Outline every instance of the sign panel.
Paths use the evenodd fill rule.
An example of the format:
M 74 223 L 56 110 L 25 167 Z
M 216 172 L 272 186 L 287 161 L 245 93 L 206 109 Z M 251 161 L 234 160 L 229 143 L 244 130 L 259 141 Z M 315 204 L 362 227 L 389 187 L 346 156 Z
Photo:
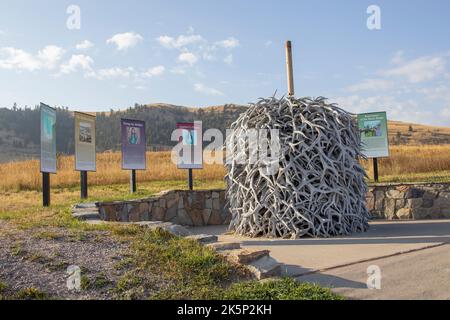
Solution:
M 177 123 L 177 129 L 181 131 L 179 131 L 179 140 L 182 145 L 181 152 L 178 156 L 178 169 L 203 169 L 203 164 L 202 125 L 202 121 L 197 121 L 193 123 Z
M 387 124 L 387 117 L 386 112 L 376 112 L 372 113 L 358 114 L 358 121 L 359 129 L 361 134 L 361 138 L 363 145 L 363 154 L 368 158 L 374 158 L 389 157 L 388 129 Z
M 122 153 L 122 169 L 127 170 L 146 170 L 146 130 L 144 121 L 127 119 L 121 119 L 121 131 Z
M 75 127 L 75 169 L 78 171 L 96 171 L 96 117 L 92 115 L 77 112 L 76 111 L 74 115 Z
M 41 153 L 40 162 L 41 172 L 50 173 L 56 173 L 57 168 L 56 167 L 56 110 L 42 103 L 40 105 L 40 125 L 41 137 L 40 141 L 41 147 Z

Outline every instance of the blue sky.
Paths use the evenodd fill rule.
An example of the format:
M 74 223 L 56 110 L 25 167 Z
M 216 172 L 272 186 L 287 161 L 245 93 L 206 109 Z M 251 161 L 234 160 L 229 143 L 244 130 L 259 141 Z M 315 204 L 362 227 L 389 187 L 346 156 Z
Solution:
M 450 126 L 450 1 L 443 0 L 425 1 L 369 1 L 359 0 L 337 1 L 219 1 L 143 1 L 75 1 L 42 0 L 38 1 L 2 0 L 0 4 L 0 107 L 11 107 L 15 101 L 20 106 L 37 104 L 41 101 L 51 105 L 68 106 L 71 110 L 96 111 L 125 108 L 138 103 L 161 102 L 198 107 L 228 103 L 249 103 L 263 96 L 270 96 L 277 90 L 279 95 L 286 93 L 285 59 L 284 44 L 288 38 L 293 41 L 296 96 L 325 96 L 351 112 L 386 110 L 391 119 L 438 125 Z M 381 30 L 367 29 L 368 6 L 374 4 L 381 9 Z M 68 29 L 67 20 L 72 16 L 66 12 L 70 4 L 80 7 L 80 29 Z

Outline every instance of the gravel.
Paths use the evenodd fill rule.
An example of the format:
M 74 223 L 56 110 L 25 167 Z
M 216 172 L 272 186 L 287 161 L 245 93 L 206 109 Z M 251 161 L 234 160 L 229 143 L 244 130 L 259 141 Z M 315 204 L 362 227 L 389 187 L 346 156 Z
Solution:
M 81 232 L 60 228 L 41 228 L 29 230 L 21 230 L 4 221 L 0 221 L 0 282 L 7 285 L 6 295 L 3 291 L 4 296 L 11 297 L 25 289 L 34 288 L 46 294 L 49 299 L 73 299 L 77 300 L 92 299 L 111 299 L 115 298 L 114 290 L 116 282 L 127 271 L 118 267 L 119 263 L 128 256 L 129 249 L 127 243 L 122 243 L 112 237 L 108 231 L 85 231 Z M 67 268 L 72 265 L 81 267 L 81 276 L 85 283 L 92 283 L 80 291 L 69 290 L 67 286 L 68 277 Z

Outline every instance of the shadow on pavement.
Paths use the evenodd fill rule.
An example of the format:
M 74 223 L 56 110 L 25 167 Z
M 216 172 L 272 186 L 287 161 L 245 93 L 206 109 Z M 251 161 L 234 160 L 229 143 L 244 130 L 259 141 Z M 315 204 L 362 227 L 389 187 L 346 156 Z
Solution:
M 300 282 L 306 282 L 320 285 L 321 286 L 325 286 L 331 288 L 345 288 L 366 289 L 368 284 L 360 282 L 347 279 L 340 277 L 322 273 L 315 272 L 313 273 L 308 273 L 314 270 L 306 268 L 303 268 L 297 265 L 282 265 L 282 275 L 300 275 L 293 277 Z
M 426 243 L 435 243 L 439 242 L 446 243 L 450 243 L 450 221 L 429 222 L 419 222 L 409 223 L 395 222 L 378 224 L 372 225 L 368 232 L 364 233 L 357 233 L 346 237 L 324 238 L 305 238 L 292 240 L 250 239 L 242 238 L 242 244 L 245 246 L 274 246 L 281 245 L 285 246 L 294 245 L 335 245 L 374 244 L 403 244 Z

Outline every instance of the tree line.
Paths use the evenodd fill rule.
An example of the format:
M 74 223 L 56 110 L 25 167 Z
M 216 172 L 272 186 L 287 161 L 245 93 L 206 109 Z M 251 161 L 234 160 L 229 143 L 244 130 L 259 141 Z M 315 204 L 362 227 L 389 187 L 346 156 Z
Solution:
M 157 147 L 172 146 L 171 135 L 176 126 L 176 122 L 191 122 L 197 120 L 202 121 L 204 130 L 211 128 L 218 128 L 224 133 L 231 123 L 236 120 L 240 113 L 245 110 L 245 106 L 229 105 L 215 107 L 195 109 L 164 104 L 146 105 L 135 104 L 134 106 L 120 111 L 98 112 L 96 123 L 96 146 L 97 152 L 120 150 L 120 118 L 144 120 L 146 124 L 147 143 L 150 149 Z M 0 108 L 0 131 L 8 132 L 8 136 L 13 136 L 15 143 L 20 143 L 22 148 L 32 145 L 40 145 L 40 106 L 19 108 L 16 104 L 11 108 Z M 56 125 L 57 139 L 57 153 L 74 154 L 74 124 L 73 113 L 66 107 L 56 107 L 57 121 Z M 0 145 L 5 143 L 4 136 Z M 14 145 L 11 141 L 10 145 Z

